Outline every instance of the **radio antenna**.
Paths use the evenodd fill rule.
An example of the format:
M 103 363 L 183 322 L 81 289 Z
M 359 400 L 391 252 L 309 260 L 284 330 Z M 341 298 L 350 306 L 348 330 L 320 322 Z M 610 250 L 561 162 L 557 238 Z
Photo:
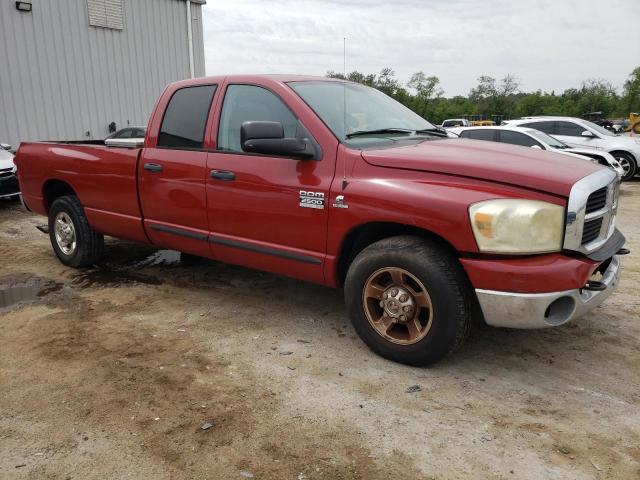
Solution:
M 346 37 L 343 37 L 343 95 L 343 126 L 345 137 L 347 133 L 347 123 L 346 100 L 346 82 L 347 78 L 346 71 Z M 346 172 L 346 159 L 343 155 L 343 170 L 342 187 L 344 191 L 347 185 Z

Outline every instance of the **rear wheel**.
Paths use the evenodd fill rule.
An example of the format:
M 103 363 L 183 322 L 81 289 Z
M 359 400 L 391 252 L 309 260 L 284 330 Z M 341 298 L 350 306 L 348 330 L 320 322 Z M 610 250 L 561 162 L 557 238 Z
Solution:
M 637 171 L 637 163 L 633 156 L 628 153 L 624 152 L 613 152 L 612 154 L 616 160 L 620 163 L 625 172 L 622 180 L 625 181 L 633 178 Z
M 345 283 L 345 298 L 348 311 L 355 329 L 366 344 L 373 350 L 385 358 L 412 365 L 427 365 L 440 359 L 460 346 L 468 335 L 471 322 L 472 294 L 467 280 L 458 261 L 446 249 L 435 243 L 417 237 L 398 236 L 376 242 L 365 249 L 355 258 L 349 269 Z
M 48 223 L 50 240 L 55 253 L 63 264 L 74 267 L 86 267 L 95 264 L 101 256 L 104 248 L 104 237 L 89 226 L 82 206 L 76 196 L 64 196 L 55 200 L 49 210 L 49 219 Z

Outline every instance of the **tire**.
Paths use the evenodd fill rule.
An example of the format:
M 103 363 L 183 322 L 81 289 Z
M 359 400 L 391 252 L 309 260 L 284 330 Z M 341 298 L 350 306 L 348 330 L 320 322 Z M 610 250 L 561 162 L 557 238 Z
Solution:
M 612 152 L 611 155 L 622 165 L 625 170 L 625 174 L 622 179 L 622 181 L 627 181 L 633 178 L 637 172 L 637 162 L 631 154 L 624 152 Z
M 78 268 L 94 265 L 100 258 L 104 249 L 104 236 L 90 227 L 79 199 L 75 196 L 64 196 L 55 200 L 49 209 L 48 224 L 50 240 L 54 251 L 61 262 L 65 265 Z
M 409 365 L 422 366 L 436 362 L 460 347 L 468 336 L 472 321 L 473 294 L 467 278 L 459 262 L 446 249 L 434 242 L 411 236 L 397 236 L 375 242 L 358 254 L 350 266 L 345 281 L 345 303 L 354 328 L 365 343 L 375 352 L 388 359 Z M 416 294 L 422 289 L 426 295 Z M 375 322 L 375 316 L 380 316 L 380 320 Z M 402 316 L 406 308 L 409 313 Z M 400 308 L 400 318 L 396 317 Z

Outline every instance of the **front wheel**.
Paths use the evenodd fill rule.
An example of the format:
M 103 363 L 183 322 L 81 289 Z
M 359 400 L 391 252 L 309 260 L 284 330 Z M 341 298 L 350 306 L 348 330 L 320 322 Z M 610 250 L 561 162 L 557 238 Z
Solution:
M 55 200 L 49 209 L 48 222 L 50 240 L 55 253 L 63 264 L 74 267 L 86 267 L 95 264 L 101 256 L 104 248 L 104 236 L 90 227 L 79 199 L 75 196 L 64 196 Z
M 628 153 L 624 152 L 613 152 L 612 154 L 616 160 L 620 163 L 624 171 L 623 181 L 629 180 L 634 177 L 637 171 L 637 163 L 633 157 L 633 156 Z
M 348 311 L 355 329 L 364 342 L 373 350 L 385 358 L 410 365 L 426 365 L 437 361 L 459 347 L 468 335 L 471 323 L 472 293 L 467 279 L 457 259 L 437 243 L 410 236 L 398 236 L 379 241 L 366 248 L 355 258 L 348 271 L 345 283 L 345 299 Z

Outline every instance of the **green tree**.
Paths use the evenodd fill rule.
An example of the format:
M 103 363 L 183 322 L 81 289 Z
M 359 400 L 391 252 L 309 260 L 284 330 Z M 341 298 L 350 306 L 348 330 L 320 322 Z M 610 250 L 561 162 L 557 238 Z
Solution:
M 601 79 L 588 79 L 583 82 L 576 99 L 581 111 L 576 114 L 581 115 L 591 112 L 601 111 L 605 117 L 615 113 L 618 103 L 618 96 L 612 85 L 608 82 Z
M 619 113 L 625 116 L 632 112 L 640 112 L 640 67 L 636 67 L 629 75 L 623 87 L 623 95 L 621 103 L 621 107 Z
M 414 73 L 407 85 L 410 88 L 415 90 L 416 94 L 412 103 L 414 111 L 425 118 L 429 117 L 430 107 L 434 99 L 441 97 L 444 92 L 439 86 L 440 82 L 439 78 L 435 76 L 431 76 L 427 77 L 423 72 Z
M 395 78 L 395 72 L 393 69 L 386 67 L 388 68 L 383 68 L 375 81 L 375 87 L 388 95 L 393 96 L 395 95 L 400 87 L 399 81 Z

